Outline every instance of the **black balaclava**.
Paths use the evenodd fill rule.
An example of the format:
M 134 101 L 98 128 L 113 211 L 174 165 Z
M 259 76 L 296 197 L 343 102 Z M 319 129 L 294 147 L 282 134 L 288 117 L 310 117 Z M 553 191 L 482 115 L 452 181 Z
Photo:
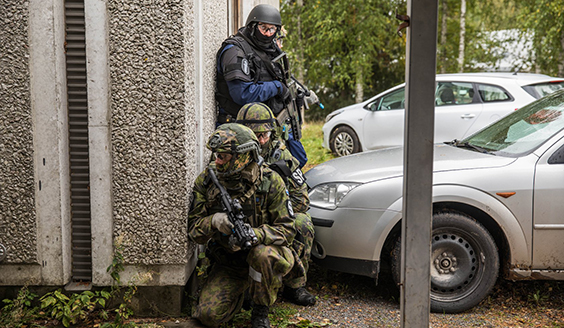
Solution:
M 252 25 L 247 27 L 250 32 L 251 36 L 252 39 L 255 44 L 256 45 L 263 50 L 267 51 L 271 51 L 274 50 L 274 43 L 273 41 L 276 36 L 276 33 L 269 37 L 262 34 L 259 29 L 258 24 L 259 23 L 253 23 Z

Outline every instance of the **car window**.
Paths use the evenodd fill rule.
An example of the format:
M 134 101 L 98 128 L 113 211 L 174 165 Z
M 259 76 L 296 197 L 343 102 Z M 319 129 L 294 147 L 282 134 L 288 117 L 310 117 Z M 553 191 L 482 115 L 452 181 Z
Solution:
M 458 82 L 438 82 L 435 96 L 435 100 L 436 106 L 454 105 L 458 105 L 469 104 L 473 102 L 474 92 L 472 83 Z
M 497 86 L 484 84 L 478 84 L 478 91 L 481 98 L 483 102 L 489 102 L 508 101 L 513 100 L 509 93 L 502 88 Z
M 405 109 L 405 88 L 401 88 L 394 91 L 382 97 L 379 102 L 379 106 L 372 110 L 376 110 L 383 111 L 388 110 Z
M 553 82 L 541 83 L 533 85 L 523 86 L 523 89 L 537 99 L 539 99 L 553 92 L 561 89 L 564 88 L 564 81 L 559 81 L 561 82 Z

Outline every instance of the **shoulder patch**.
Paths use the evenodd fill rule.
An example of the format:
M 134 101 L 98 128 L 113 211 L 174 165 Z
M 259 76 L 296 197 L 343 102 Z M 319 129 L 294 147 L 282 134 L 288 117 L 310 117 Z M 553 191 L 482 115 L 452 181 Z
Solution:
M 292 172 L 291 176 L 292 180 L 296 182 L 299 186 L 302 186 L 305 182 L 306 179 L 301 170 L 302 169 L 297 168 L 296 170 Z
M 241 68 L 242 72 L 246 75 L 248 75 L 250 74 L 250 70 L 249 63 L 247 59 L 248 58 L 243 58 L 241 62 Z
M 290 200 L 289 199 L 286 203 L 287 205 L 287 209 L 289 213 L 290 217 L 295 218 L 295 216 L 292 205 Z

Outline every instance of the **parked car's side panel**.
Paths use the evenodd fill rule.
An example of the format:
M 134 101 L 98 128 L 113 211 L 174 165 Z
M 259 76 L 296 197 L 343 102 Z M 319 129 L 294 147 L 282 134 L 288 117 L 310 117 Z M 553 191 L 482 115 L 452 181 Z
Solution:
M 555 201 L 555 199 L 564 200 L 564 161 L 560 152 L 556 158 L 552 155 L 563 147 L 563 142 L 561 141 L 545 152 L 536 165 L 535 180 L 534 203 L 534 233 L 533 237 L 534 243 L 532 269 L 539 269 L 547 268 L 556 269 L 564 269 L 564 225 L 564 201 Z

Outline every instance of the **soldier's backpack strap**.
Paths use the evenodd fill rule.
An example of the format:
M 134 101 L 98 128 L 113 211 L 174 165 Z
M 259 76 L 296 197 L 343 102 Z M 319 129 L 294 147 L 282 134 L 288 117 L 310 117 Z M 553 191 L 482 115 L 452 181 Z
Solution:
M 274 162 L 269 165 L 269 168 L 278 173 L 283 179 L 286 185 L 288 181 L 288 179 L 292 174 L 292 173 L 286 160 L 279 160 L 275 162 Z

